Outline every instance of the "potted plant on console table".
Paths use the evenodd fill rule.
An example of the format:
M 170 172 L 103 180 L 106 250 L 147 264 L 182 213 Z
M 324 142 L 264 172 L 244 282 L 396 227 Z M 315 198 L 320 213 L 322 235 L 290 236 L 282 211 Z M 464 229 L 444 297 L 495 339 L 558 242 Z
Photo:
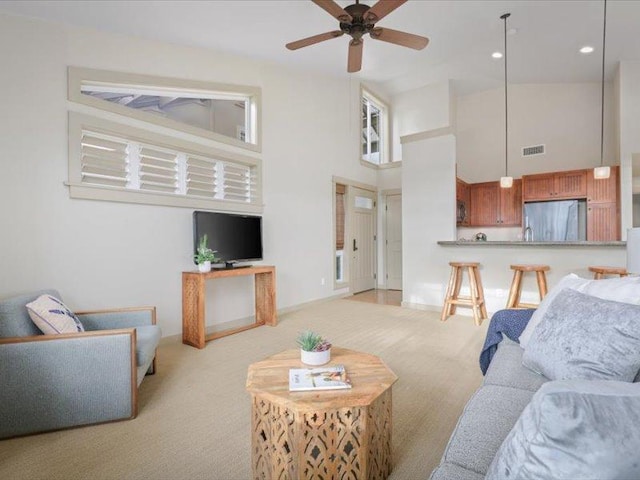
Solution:
M 331 343 L 320 335 L 311 331 L 303 331 L 298 337 L 297 342 L 301 350 L 301 362 L 308 365 L 322 365 L 328 363 L 330 360 L 330 355 Z
M 201 238 L 199 244 L 197 248 L 197 252 L 194 256 L 195 261 L 198 265 L 198 270 L 203 273 L 209 272 L 211 269 L 211 263 L 219 261 L 215 255 L 216 251 L 212 250 L 208 247 L 208 237 L 205 233 Z

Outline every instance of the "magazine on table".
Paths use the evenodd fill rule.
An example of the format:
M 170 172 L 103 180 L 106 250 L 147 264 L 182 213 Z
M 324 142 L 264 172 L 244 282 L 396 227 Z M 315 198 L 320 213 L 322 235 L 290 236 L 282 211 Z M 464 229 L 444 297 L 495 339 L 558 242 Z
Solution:
M 289 391 L 308 391 L 319 390 L 342 389 L 347 389 L 351 388 L 351 383 L 347 377 L 344 365 L 336 365 L 328 367 L 289 369 Z

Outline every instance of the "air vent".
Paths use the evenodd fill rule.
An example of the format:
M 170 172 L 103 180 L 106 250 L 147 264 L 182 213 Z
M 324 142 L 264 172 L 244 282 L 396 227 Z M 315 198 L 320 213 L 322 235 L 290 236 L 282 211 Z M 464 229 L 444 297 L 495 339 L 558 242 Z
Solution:
M 522 156 L 525 157 L 527 156 L 542 155 L 545 153 L 545 145 L 541 144 L 542 145 L 537 145 L 533 146 L 525 147 L 522 148 Z

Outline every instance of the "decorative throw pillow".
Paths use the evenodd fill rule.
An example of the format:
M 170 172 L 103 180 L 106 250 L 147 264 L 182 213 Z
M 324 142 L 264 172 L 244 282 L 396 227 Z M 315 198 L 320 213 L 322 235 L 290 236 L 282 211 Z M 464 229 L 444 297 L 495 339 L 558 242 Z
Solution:
M 627 277 L 598 280 L 585 279 L 574 274 L 569 274 L 561 279 L 555 287 L 550 290 L 541 302 L 523 332 L 519 338 L 519 342 L 522 348 L 526 348 L 535 328 L 541 323 L 546 311 L 555 298 L 563 289 L 568 288 L 603 299 L 616 301 L 625 303 L 640 304 L 640 277 Z
M 523 355 L 522 365 L 553 380 L 590 379 L 605 379 L 632 382 L 640 368 L 640 306 L 607 300 L 587 295 L 568 288 L 560 292 L 546 311 L 543 321 L 535 330 Z
M 84 331 L 82 324 L 74 313 L 70 311 L 66 305 L 58 299 L 50 295 L 41 295 L 34 301 L 26 305 L 30 317 L 37 327 L 45 334 L 75 333 Z
M 547 382 L 537 391 L 500 447 L 489 468 L 486 479 L 501 479 L 548 478 L 572 480 L 577 479 L 596 479 L 603 480 L 640 478 L 640 461 L 638 455 L 640 447 L 640 385 L 621 382 L 576 380 Z

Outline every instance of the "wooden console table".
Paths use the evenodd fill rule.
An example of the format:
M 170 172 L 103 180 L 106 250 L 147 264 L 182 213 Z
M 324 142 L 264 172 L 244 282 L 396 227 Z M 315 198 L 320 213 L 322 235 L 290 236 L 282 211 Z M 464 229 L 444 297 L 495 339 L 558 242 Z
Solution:
M 207 273 L 187 272 L 182 272 L 182 319 L 183 343 L 201 349 L 205 347 L 205 342 L 264 325 L 276 326 L 277 322 L 276 305 L 276 283 L 274 266 L 258 266 L 220 270 L 213 270 Z M 255 323 L 241 327 L 229 329 L 207 335 L 205 331 L 205 280 L 240 276 L 255 275 Z

